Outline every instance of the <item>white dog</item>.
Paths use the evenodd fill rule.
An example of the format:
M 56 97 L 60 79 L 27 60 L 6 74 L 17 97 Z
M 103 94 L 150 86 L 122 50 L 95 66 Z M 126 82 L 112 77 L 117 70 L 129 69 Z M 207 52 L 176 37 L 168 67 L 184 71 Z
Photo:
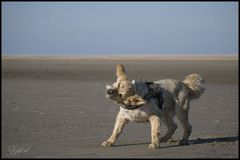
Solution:
M 106 97 L 110 99 L 121 106 L 118 114 L 116 120 L 112 134 L 109 139 L 108 139 L 102 143 L 102 146 L 112 146 L 115 142 L 117 138 L 120 134 L 124 126 L 128 121 L 149 122 L 151 123 L 151 143 L 148 148 L 160 148 L 160 142 L 167 142 L 171 137 L 175 131 L 177 127 L 172 118 L 176 115 L 180 121 L 183 127 L 184 131 L 183 137 L 178 143 L 181 145 L 187 144 L 192 128 L 188 120 L 188 113 L 190 105 L 191 100 L 199 98 L 204 91 L 203 82 L 205 81 L 197 74 L 192 74 L 187 76 L 185 80 L 181 81 L 170 79 L 161 80 L 152 82 L 153 83 L 138 81 L 138 82 L 133 80 L 132 83 L 129 81 L 125 73 L 124 65 L 117 65 L 117 70 L 116 74 L 118 78 L 116 82 L 112 85 L 106 85 Z M 166 125 L 168 129 L 166 134 L 160 138 L 160 120 Z

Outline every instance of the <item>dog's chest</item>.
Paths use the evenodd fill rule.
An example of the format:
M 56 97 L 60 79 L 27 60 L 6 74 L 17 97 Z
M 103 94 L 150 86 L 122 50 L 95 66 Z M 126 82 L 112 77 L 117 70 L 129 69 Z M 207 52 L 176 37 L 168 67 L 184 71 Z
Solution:
M 144 122 L 148 121 L 149 117 L 148 113 L 144 110 L 136 109 L 134 110 L 123 110 L 121 111 L 124 116 L 125 117 L 129 120 L 131 121 Z

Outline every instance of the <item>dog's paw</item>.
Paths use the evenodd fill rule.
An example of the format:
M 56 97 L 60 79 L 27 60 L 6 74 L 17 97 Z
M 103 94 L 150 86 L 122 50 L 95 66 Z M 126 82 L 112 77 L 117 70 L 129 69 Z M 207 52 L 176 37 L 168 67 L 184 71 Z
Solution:
M 112 143 L 108 141 L 104 141 L 102 144 L 102 147 L 109 147 L 113 146 L 113 143 Z
M 158 143 L 152 143 L 149 145 L 149 149 L 156 149 L 160 148 L 160 144 Z
M 179 140 L 178 143 L 178 145 L 189 145 L 189 144 L 187 140 Z
M 162 143 L 165 143 L 169 140 L 167 138 L 163 137 L 162 137 L 158 140 Z
M 171 138 L 171 139 L 168 140 L 169 143 L 178 143 L 179 141 L 179 140 Z

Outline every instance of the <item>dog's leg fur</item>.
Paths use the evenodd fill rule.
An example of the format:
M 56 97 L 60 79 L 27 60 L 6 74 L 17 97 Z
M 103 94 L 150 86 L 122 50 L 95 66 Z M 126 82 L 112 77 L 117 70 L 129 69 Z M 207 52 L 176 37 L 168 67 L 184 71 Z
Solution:
M 192 130 L 192 126 L 190 124 L 188 120 L 188 114 L 190 103 L 189 99 L 188 101 L 187 99 L 184 104 L 181 106 L 176 107 L 176 115 L 181 123 L 183 127 L 184 131 L 183 137 L 178 143 L 179 145 L 183 145 L 188 144 L 188 139 L 190 135 Z
M 163 121 L 163 123 L 167 126 L 167 130 L 168 129 L 166 134 L 162 137 L 160 138 L 160 142 L 167 142 L 172 136 L 176 130 L 177 128 L 177 126 L 174 122 L 173 117 L 168 116 L 164 116 Z
M 114 127 L 112 134 L 109 139 L 102 143 L 102 146 L 107 147 L 108 147 L 112 146 L 115 142 L 118 136 L 119 136 L 123 129 L 125 125 L 128 121 L 128 120 L 119 113 L 118 113 Z
M 166 142 L 171 138 L 175 131 L 176 131 L 177 127 L 176 123 L 175 123 L 173 118 L 175 115 L 175 111 L 171 111 L 168 110 L 164 111 L 163 116 L 164 114 L 162 121 L 166 126 L 167 128 L 167 132 L 164 136 L 160 138 L 160 142 Z M 179 101 L 176 97 L 173 101 L 173 106 L 169 108 L 173 108 L 176 109 L 176 107 L 179 107 Z M 167 105 L 170 106 L 170 104 Z M 171 112 L 173 113 L 170 113 Z
M 149 146 L 150 149 L 160 148 L 160 140 L 159 142 L 160 134 L 160 118 L 157 116 L 153 115 L 151 116 L 150 116 L 149 120 L 151 124 L 151 144 Z

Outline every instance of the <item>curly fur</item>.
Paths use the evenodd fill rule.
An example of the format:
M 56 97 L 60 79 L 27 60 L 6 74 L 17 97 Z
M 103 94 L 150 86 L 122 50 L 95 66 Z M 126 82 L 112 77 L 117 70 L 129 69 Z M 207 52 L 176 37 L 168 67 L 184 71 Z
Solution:
M 117 116 L 116 120 L 112 134 L 109 139 L 103 142 L 101 146 L 112 146 L 115 142 L 117 138 L 120 134 L 125 124 L 129 121 L 150 122 L 151 126 L 151 143 L 148 148 L 160 148 L 160 142 L 167 142 L 171 137 L 177 128 L 177 126 L 174 122 L 173 118 L 175 114 L 180 121 L 183 127 L 184 132 L 183 137 L 179 142 L 180 145 L 186 144 L 191 133 L 192 128 L 189 122 L 188 117 L 188 113 L 190 106 L 190 102 L 191 100 L 199 98 L 204 91 L 203 83 L 204 81 L 199 74 L 194 73 L 194 74 L 189 75 L 182 81 L 171 79 L 166 79 L 153 82 L 158 85 L 162 88 L 163 105 L 161 110 L 158 106 L 158 101 L 155 97 L 146 102 L 140 107 L 136 109 L 132 110 L 128 110 L 121 107 Z M 120 90 L 122 91 L 119 84 L 122 82 L 117 80 L 113 85 L 106 85 L 106 97 L 111 100 L 119 104 L 123 104 L 123 102 L 130 103 L 143 103 L 141 98 L 148 93 L 148 87 L 144 82 L 138 81 L 133 80 L 131 84 L 126 83 L 129 88 L 125 88 L 124 93 L 129 93 L 129 90 L 131 90 L 132 94 L 126 97 L 121 96 Z M 166 125 L 168 129 L 166 134 L 160 138 L 160 120 Z M 129 81 L 128 79 L 124 79 L 125 81 Z M 114 93 L 109 94 L 110 91 Z M 123 70 L 125 75 L 125 68 L 124 70 Z

